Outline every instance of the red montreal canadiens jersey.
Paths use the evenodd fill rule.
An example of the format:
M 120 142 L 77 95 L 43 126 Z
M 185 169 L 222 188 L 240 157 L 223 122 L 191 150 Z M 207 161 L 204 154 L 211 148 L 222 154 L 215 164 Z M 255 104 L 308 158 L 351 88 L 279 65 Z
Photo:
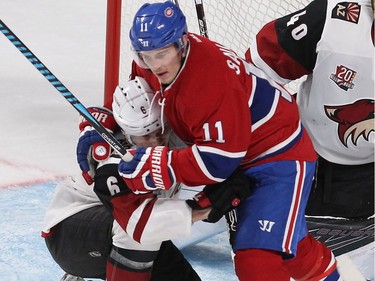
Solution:
M 178 75 L 170 85 L 161 88 L 155 76 L 148 70 L 142 69 L 133 64 L 132 76 L 143 76 L 155 91 L 161 91 L 159 100 L 164 104 L 164 113 L 169 125 L 178 136 L 191 146 L 182 150 L 174 150 L 172 154 L 172 164 L 178 181 L 191 186 L 224 181 L 239 164 L 245 168 L 267 162 L 281 160 L 291 160 L 314 161 L 316 156 L 309 138 L 301 124 L 296 103 L 290 94 L 276 83 L 267 79 L 265 74 L 259 69 L 240 58 L 231 50 L 206 38 L 190 33 L 189 37 L 190 45 L 184 62 Z
M 307 78 L 301 85 L 297 95 L 297 99 L 303 124 L 309 133 L 318 154 L 329 161 L 340 164 L 353 165 L 369 163 L 374 161 L 374 37 L 373 12 L 369 0 L 356 1 L 326 0 L 315 0 L 306 8 L 271 22 L 264 26 L 256 36 L 256 42 L 247 53 L 246 57 L 276 80 L 283 84 L 307 74 Z

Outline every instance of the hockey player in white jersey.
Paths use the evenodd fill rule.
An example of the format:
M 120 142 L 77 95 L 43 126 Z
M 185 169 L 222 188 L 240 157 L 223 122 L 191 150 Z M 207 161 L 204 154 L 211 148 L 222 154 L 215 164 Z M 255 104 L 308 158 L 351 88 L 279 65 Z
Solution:
M 89 185 L 86 181 L 88 174 L 84 178 L 80 175 L 68 178 L 57 186 L 53 199 L 46 213 L 42 234 L 45 239 L 48 248 L 52 256 L 62 269 L 68 273 L 61 280 L 83 280 L 82 277 L 89 278 L 98 278 L 110 280 L 201 280 L 171 241 L 161 242 L 168 239 L 160 239 L 143 245 L 135 241 L 119 227 L 110 211 L 110 198 L 102 199 L 101 194 L 107 195 L 108 188 L 115 186 L 119 158 L 112 155 L 105 159 L 90 160 L 92 169 L 91 174 L 96 181 Z M 189 233 L 192 220 L 192 213 L 187 206 L 184 200 L 170 200 L 174 208 L 181 209 L 170 220 L 176 219 L 173 225 L 179 228 L 179 235 L 186 237 Z M 114 120 L 111 112 L 98 108 L 91 108 L 93 115 L 107 121 Z M 176 262 L 174 269 L 170 270 L 166 268 L 171 263 L 163 258 Z M 102 144 L 98 144 L 95 148 L 98 152 L 107 149 Z M 126 189 L 126 187 L 119 184 L 117 188 Z M 134 129 L 137 129 L 137 123 L 133 121 Z M 148 135 L 146 129 L 138 128 Z M 154 122 L 151 119 L 145 122 Z
M 165 280 L 201 280 L 173 243 L 165 240 L 175 239 L 182 246 L 202 240 L 225 230 L 225 223 L 221 219 L 217 225 L 198 222 L 192 225 L 192 221 L 206 219 L 209 209 L 192 211 L 183 200 L 170 200 L 179 193 L 177 189 L 156 198 L 154 194 L 135 195 L 127 189 L 117 171 L 117 164 L 121 159 L 114 154 L 105 156 L 109 148 L 105 143 L 96 142 L 92 149 L 84 145 L 86 138 L 80 138 L 80 144 L 92 151 L 95 159 L 85 157 L 90 168 L 87 174 L 68 179 L 56 187 L 56 192 L 47 212 L 43 229 L 43 236 L 52 255 L 57 262 L 69 275 L 63 277 L 74 278 L 69 274 L 87 277 L 94 277 L 111 280 Z M 169 138 L 170 132 L 165 124 L 165 132 L 161 132 L 161 123 L 160 108 L 151 104 L 152 93 L 147 92 L 140 79 L 128 83 L 125 89 L 118 88 L 115 95 L 120 103 L 114 106 L 115 116 L 128 142 L 133 144 L 152 145 L 167 143 L 178 145 L 185 145 L 174 137 Z M 111 196 L 115 194 L 122 199 L 129 212 L 134 207 L 135 211 L 126 233 L 112 218 Z M 90 108 L 92 114 L 111 130 L 116 132 L 114 118 L 109 111 L 101 108 Z M 218 220 L 224 213 L 219 209 L 209 214 Z M 89 130 L 87 123 L 84 119 L 79 128 L 84 131 Z M 195 192 L 189 191 L 191 197 L 199 189 L 194 188 Z M 142 224 L 142 232 L 135 229 Z M 124 99 L 124 91 L 129 99 Z M 241 185 L 241 193 L 245 190 Z
M 313 188 L 306 211 L 307 215 L 320 215 L 359 219 L 366 219 L 374 214 L 374 142 L 375 138 L 374 127 L 374 18 L 370 0 L 353 1 L 327 0 L 315 0 L 304 9 L 270 22 L 263 27 L 256 36 L 256 41 L 247 53 L 247 58 L 277 81 L 285 84 L 306 74 L 306 80 L 302 82 L 297 94 L 297 100 L 302 121 L 308 132 L 319 155 L 317 179 L 315 188 Z

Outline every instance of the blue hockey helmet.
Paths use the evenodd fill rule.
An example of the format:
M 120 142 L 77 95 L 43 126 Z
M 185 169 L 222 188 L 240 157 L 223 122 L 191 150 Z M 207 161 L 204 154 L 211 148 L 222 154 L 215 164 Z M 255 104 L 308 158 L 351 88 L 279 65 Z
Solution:
M 132 27 L 129 35 L 133 51 L 137 52 L 155 50 L 166 46 L 170 44 L 176 43 L 179 49 L 182 49 L 184 45 L 181 37 L 188 32 L 186 19 L 181 9 L 172 2 L 168 1 L 161 3 L 145 4 L 139 9 L 134 18 Z

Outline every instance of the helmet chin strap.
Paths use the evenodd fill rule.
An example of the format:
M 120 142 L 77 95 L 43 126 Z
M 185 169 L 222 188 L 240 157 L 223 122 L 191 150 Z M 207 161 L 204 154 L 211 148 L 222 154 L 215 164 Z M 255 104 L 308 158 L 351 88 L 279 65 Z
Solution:
M 160 106 L 161 106 L 161 110 L 160 114 L 162 130 L 161 133 L 163 134 L 165 130 L 164 114 L 165 98 L 163 97 L 161 97 L 160 92 L 161 91 L 156 91 L 154 95 L 151 101 L 151 102 L 150 106 L 148 110 L 148 118 L 150 118 L 151 114 L 152 105 L 160 94 L 160 98 L 157 101 Z
M 163 134 L 165 129 L 164 114 L 165 99 L 163 96 L 163 98 L 158 100 L 158 102 L 161 107 L 161 114 L 162 130 L 162 134 Z

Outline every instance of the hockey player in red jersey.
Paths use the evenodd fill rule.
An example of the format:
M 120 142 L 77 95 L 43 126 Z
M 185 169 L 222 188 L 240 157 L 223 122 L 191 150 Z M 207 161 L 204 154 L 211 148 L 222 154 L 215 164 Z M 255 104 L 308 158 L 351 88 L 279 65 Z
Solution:
M 256 36 L 256 42 L 247 53 L 247 58 L 267 73 L 270 77 L 283 84 L 307 74 L 297 93 L 297 100 L 303 124 L 311 136 L 315 149 L 319 155 L 316 183 L 309 199 L 306 214 L 317 216 L 330 216 L 354 219 L 366 219 L 374 215 L 374 46 L 374 11 L 369 0 L 360 1 L 316 0 L 303 9 L 270 22 L 263 27 Z
M 84 169 L 83 175 L 70 178 L 58 185 L 53 199 L 46 213 L 43 234 L 51 254 L 59 265 L 70 274 L 86 277 L 94 277 L 117 281 L 199 281 L 199 277 L 170 239 L 179 241 L 191 244 L 221 232 L 225 229 L 222 224 L 204 226 L 200 220 L 218 221 L 228 209 L 232 209 L 231 200 L 240 201 L 250 193 L 251 189 L 248 179 L 241 174 L 236 174 L 234 181 L 228 180 L 212 188 L 206 186 L 200 194 L 207 196 L 212 204 L 207 208 L 191 209 L 185 200 L 187 195 L 180 199 L 179 195 L 184 192 L 177 186 L 156 196 L 151 192 L 135 195 L 129 190 L 117 171 L 120 158 L 115 152 L 111 153 L 109 147 L 92 128 L 86 120 L 82 119 L 79 126 L 82 131 L 77 148 L 77 156 L 80 166 Z M 89 108 L 90 113 L 104 126 L 123 140 L 125 145 L 140 145 L 151 146 L 168 144 L 174 147 L 185 146 L 167 127 L 162 131 L 161 107 L 156 103 L 152 103 L 154 93 L 142 78 L 138 77 L 122 87 L 118 87 L 114 95 L 113 116 L 110 110 L 98 107 Z M 183 190 L 189 190 L 190 196 L 195 191 L 185 186 Z M 113 220 L 112 211 L 117 220 Z M 76 278 L 69 275 L 63 277 Z
M 190 147 L 179 150 L 163 146 L 152 148 L 136 148 L 132 162 L 120 161 L 119 172 L 133 192 L 139 193 L 162 189 L 167 191 L 178 181 L 190 186 L 222 182 L 239 167 L 256 182 L 253 193 L 237 207 L 233 247 L 236 274 L 240 280 L 286 280 L 339 280 L 334 257 L 329 249 L 308 235 L 304 213 L 314 174 L 316 155 L 309 137 L 301 124 L 295 100 L 285 89 L 271 80 L 258 68 L 239 57 L 230 49 L 206 38 L 188 32 L 185 17 L 180 9 L 171 2 L 143 5 L 135 15 L 130 35 L 135 60 L 132 70 L 132 78 L 143 76 L 156 92 L 154 102 L 159 104 L 170 127 Z

